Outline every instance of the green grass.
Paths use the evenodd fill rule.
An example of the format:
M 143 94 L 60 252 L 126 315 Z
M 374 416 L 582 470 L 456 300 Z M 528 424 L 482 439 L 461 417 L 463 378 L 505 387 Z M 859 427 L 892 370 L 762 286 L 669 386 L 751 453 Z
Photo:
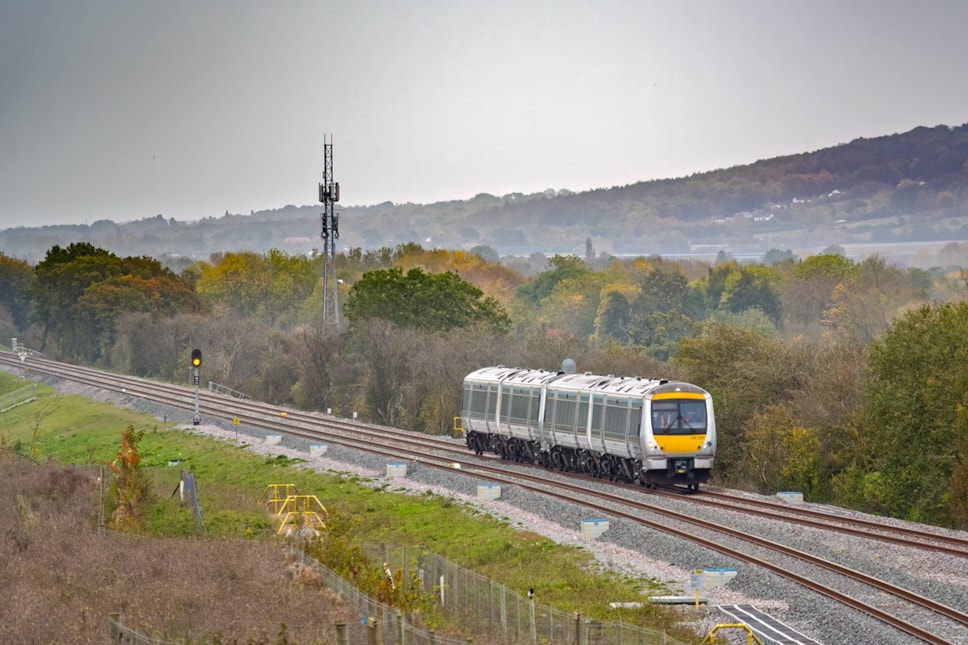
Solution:
M 542 601 L 564 611 L 580 610 L 585 616 L 668 628 L 676 620 L 654 607 L 618 613 L 607 606 L 609 602 L 641 601 L 643 591 L 658 594 L 668 593 L 661 582 L 602 571 L 585 549 L 557 544 L 535 533 L 515 529 L 503 518 L 493 517 L 463 503 L 431 494 L 416 495 L 394 490 L 389 485 L 375 488 L 353 476 L 316 473 L 300 465 L 299 460 L 255 455 L 243 446 L 164 427 L 157 418 L 75 396 L 57 396 L 50 387 L 38 386 L 38 400 L 0 415 L 0 442 L 38 460 L 50 459 L 73 464 L 106 464 L 117 458 L 122 431 L 130 426 L 144 433 L 138 445 L 143 469 L 150 482 L 152 504 L 144 511 L 140 530 L 151 535 L 173 538 L 195 534 L 194 518 L 175 494 L 182 469 L 195 474 L 206 533 L 213 536 L 245 536 L 270 540 L 276 527 L 259 499 L 272 484 L 293 484 L 302 495 L 315 495 L 332 515 L 351 528 L 351 539 L 358 543 L 377 542 L 413 546 L 437 553 L 514 589 L 523 590 L 534 587 Z M 24 382 L 0 372 L 0 392 L 20 388 Z

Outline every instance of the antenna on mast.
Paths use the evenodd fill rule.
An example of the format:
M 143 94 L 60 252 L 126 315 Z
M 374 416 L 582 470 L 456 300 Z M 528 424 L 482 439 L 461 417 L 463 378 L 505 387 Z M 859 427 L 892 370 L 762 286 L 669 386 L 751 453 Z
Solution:
M 319 201 L 325 206 L 321 218 L 321 236 L 323 243 L 323 321 L 324 332 L 330 329 L 338 330 L 340 321 L 338 297 L 338 281 L 336 277 L 336 240 L 339 236 L 338 216 L 334 211 L 335 202 L 339 201 L 339 184 L 333 179 L 333 140 L 330 134 L 328 141 L 324 134 L 324 159 L 323 180 L 319 185 Z

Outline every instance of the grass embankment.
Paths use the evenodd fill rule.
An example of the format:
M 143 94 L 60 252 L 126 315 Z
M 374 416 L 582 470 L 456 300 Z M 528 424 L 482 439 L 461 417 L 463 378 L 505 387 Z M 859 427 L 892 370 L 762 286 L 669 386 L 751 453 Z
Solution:
M 37 401 L 0 414 L 0 443 L 38 461 L 52 460 L 72 464 L 104 464 L 117 459 L 122 431 L 129 427 L 143 434 L 138 442 L 142 469 L 150 484 L 150 503 L 142 510 L 139 533 L 168 539 L 196 536 L 194 516 L 171 494 L 178 486 L 181 468 L 192 472 L 196 478 L 206 537 L 271 540 L 276 526 L 258 500 L 271 484 L 293 484 L 302 495 L 314 495 L 326 506 L 333 521 L 339 521 L 344 538 L 354 543 L 378 542 L 419 547 L 444 556 L 522 593 L 533 587 L 542 601 L 564 611 L 581 611 L 587 618 L 617 620 L 675 631 L 675 615 L 653 607 L 617 612 L 607 607 L 609 602 L 641 601 L 643 592 L 663 593 L 662 583 L 600 570 L 589 553 L 581 548 L 560 545 L 537 534 L 510 527 L 504 518 L 490 517 L 464 504 L 434 495 L 411 495 L 370 486 L 351 476 L 315 473 L 282 456 L 260 457 L 241 446 L 163 427 L 159 419 L 75 396 L 58 396 L 47 386 L 39 385 Z M 0 394 L 23 386 L 24 382 L 0 372 Z

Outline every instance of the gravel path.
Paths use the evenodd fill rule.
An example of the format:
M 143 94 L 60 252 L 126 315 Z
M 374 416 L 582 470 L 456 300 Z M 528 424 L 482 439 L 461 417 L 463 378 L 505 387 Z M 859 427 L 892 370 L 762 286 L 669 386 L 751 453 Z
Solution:
M 805 590 L 779 576 L 638 525 L 610 519 L 608 530 L 598 539 L 585 539 L 580 532 L 581 519 L 594 519 L 580 505 L 561 502 L 512 487 L 505 487 L 499 500 L 482 501 L 476 497 L 477 485 L 485 482 L 458 472 L 409 464 L 407 476 L 386 479 L 386 458 L 331 445 L 322 458 L 309 459 L 308 442 L 284 438 L 282 444 L 270 446 L 264 442 L 265 431 L 215 420 L 193 427 L 191 413 L 88 387 L 64 382 L 57 384 L 62 393 L 79 394 L 152 414 L 170 426 L 235 442 L 236 434 L 256 452 L 302 458 L 314 470 L 356 474 L 382 487 L 392 480 L 391 490 L 434 493 L 456 499 L 522 529 L 533 531 L 561 543 L 584 546 L 604 566 L 632 575 L 664 581 L 671 594 L 692 596 L 689 581 L 692 569 L 735 568 L 739 572 L 727 585 L 702 591 L 710 605 L 753 604 L 817 641 L 831 645 L 850 642 L 907 645 L 915 640 L 872 619 Z M 740 514 L 706 509 L 683 501 L 658 499 L 651 495 L 648 501 L 682 510 L 843 563 L 855 569 L 914 590 L 964 612 L 968 612 L 968 568 L 964 559 L 907 548 Z M 968 628 L 942 625 L 931 628 L 954 644 L 968 645 Z M 700 627 L 705 633 L 718 622 L 730 622 L 715 610 L 709 610 Z M 890 607 L 895 602 L 880 592 L 867 591 L 868 603 Z M 837 508 L 842 515 L 861 514 Z M 937 533 L 958 534 L 937 528 Z

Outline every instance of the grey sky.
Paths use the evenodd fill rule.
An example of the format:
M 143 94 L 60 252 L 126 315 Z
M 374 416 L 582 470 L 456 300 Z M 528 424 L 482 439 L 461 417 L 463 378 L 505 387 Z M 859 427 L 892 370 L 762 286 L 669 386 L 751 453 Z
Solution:
M 344 205 L 435 201 L 558 188 L 581 190 L 684 175 L 906 130 L 921 125 L 968 123 L 968 76 L 965 72 L 968 3 L 958 0 L 899 1 L 667 0 L 384 0 L 0 0 L 0 228 L 105 220 L 128 221 L 161 214 L 181 221 L 317 202 L 325 135 L 333 135 L 335 175 Z

